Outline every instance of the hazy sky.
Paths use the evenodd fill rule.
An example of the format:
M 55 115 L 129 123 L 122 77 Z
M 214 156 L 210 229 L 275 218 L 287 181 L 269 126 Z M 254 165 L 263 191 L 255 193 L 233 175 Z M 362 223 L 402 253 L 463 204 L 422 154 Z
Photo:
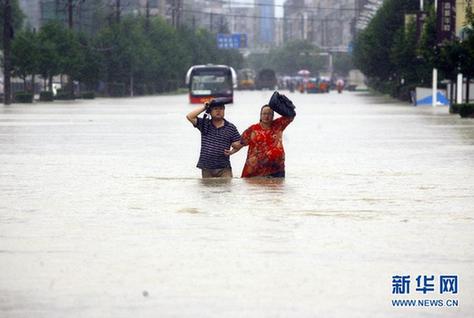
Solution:
M 282 17 L 283 15 L 283 8 L 281 7 L 276 7 L 276 11 L 275 13 L 277 17 Z M 278 5 L 283 5 L 284 1 L 285 0 L 275 0 L 275 4 Z
M 283 8 L 281 7 L 283 4 L 285 0 L 273 0 L 275 1 L 275 5 L 279 5 L 275 8 L 275 15 L 278 17 L 282 17 L 283 15 Z M 260 0 L 230 0 L 233 2 L 240 4 L 245 3 L 254 4 L 255 2 L 259 3 Z

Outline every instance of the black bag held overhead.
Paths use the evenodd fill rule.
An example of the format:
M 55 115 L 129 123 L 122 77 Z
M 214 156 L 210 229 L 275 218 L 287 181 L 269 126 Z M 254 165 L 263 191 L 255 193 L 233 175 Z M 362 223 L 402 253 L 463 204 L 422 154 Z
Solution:
M 296 115 L 295 109 L 296 107 L 295 106 L 290 99 L 289 99 L 284 95 L 279 94 L 276 90 L 271 97 L 269 103 L 270 108 L 282 116 L 287 117 L 295 117 Z
M 225 105 L 233 102 L 233 99 L 228 97 L 222 97 L 218 98 L 215 98 L 208 102 L 207 105 L 206 109 L 206 113 L 210 113 L 210 112 L 214 106 L 215 107 L 225 106 Z

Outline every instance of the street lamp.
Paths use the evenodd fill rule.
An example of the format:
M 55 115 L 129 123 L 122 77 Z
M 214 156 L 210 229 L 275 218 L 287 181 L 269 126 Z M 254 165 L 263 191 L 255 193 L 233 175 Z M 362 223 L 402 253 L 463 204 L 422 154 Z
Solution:
M 435 68 L 433 68 L 432 77 L 433 81 L 432 86 L 432 107 L 436 107 L 437 101 L 437 88 L 438 74 L 438 70 Z M 438 2 L 437 0 L 434 0 L 434 6 L 435 12 L 437 12 Z M 423 6 L 423 2 L 424 1 L 420 0 L 420 5 Z
M 461 72 L 461 67 L 460 62 L 459 60 L 457 67 L 457 73 L 458 71 L 457 78 L 457 83 L 456 87 L 457 89 L 456 100 L 457 104 L 461 104 L 463 101 L 463 95 L 462 97 L 463 89 L 463 75 Z

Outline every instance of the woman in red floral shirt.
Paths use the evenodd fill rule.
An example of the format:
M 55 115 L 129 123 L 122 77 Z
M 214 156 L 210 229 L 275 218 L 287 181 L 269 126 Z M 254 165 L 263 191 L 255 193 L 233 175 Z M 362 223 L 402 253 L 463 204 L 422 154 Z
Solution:
M 257 177 L 257 176 L 268 177 L 285 177 L 285 154 L 282 141 L 283 130 L 293 121 L 294 117 L 280 117 L 274 120 L 274 112 L 270 106 L 265 105 L 261 108 L 260 115 L 260 122 L 251 126 L 243 132 L 240 141 L 232 144 L 233 148 L 226 153 L 230 155 L 236 152 L 245 146 L 249 146 L 247 157 L 242 174 L 242 178 Z

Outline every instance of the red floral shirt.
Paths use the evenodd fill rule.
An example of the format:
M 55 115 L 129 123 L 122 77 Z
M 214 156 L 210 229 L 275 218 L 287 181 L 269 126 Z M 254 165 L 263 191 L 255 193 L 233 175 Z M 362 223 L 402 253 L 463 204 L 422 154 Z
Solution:
M 242 174 L 242 178 L 261 176 L 267 176 L 275 173 L 285 171 L 285 154 L 282 141 L 282 134 L 284 129 L 293 121 L 293 117 L 281 117 L 273 120 L 271 127 L 266 129 L 261 126 L 260 123 L 252 125 L 248 129 L 244 131 L 241 137 L 241 144 L 245 146 L 249 146 L 247 157 Z

